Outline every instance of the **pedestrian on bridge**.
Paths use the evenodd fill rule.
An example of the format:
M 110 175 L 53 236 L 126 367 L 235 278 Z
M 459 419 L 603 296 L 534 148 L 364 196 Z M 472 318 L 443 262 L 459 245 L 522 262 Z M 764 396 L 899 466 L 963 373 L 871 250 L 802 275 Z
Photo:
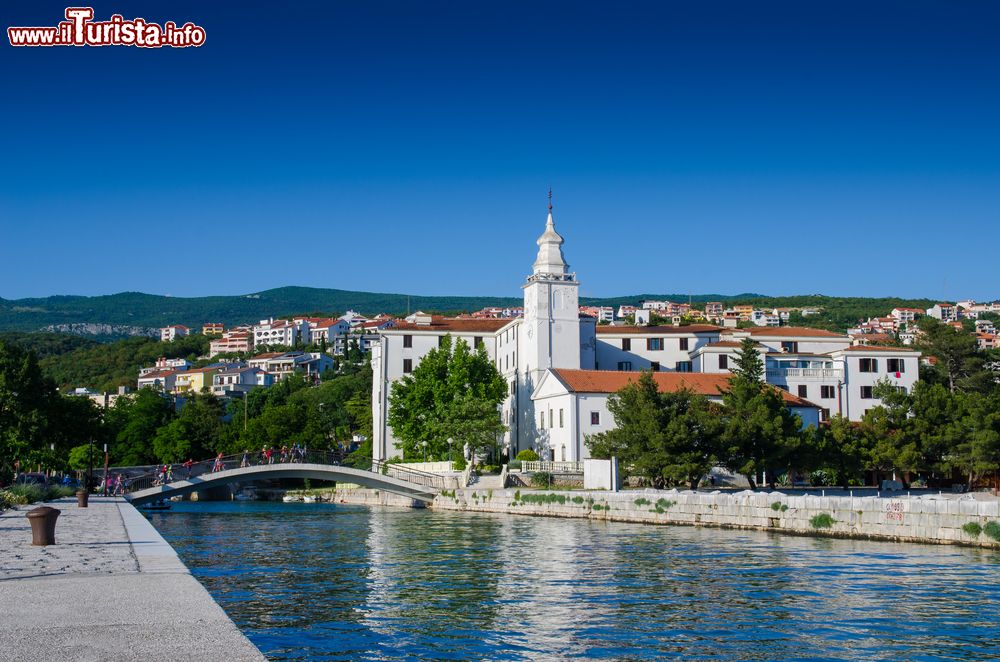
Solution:
M 192 468 L 194 464 L 193 460 L 190 457 L 183 465 L 186 470 L 186 478 L 190 479 L 191 477 Z
M 223 453 L 219 452 L 215 460 L 212 470 L 212 472 L 216 472 L 224 470 Z
M 242 456 L 240 467 L 245 468 L 250 466 L 248 451 L 246 448 Z
M 173 482 L 172 471 L 172 464 L 168 464 L 166 467 L 166 482 L 168 483 Z

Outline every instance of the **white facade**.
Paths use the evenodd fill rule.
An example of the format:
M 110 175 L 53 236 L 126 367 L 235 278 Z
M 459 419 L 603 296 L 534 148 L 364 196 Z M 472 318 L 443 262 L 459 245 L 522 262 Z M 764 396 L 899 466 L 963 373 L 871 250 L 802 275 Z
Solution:
M 165 342 L 173 340 L 177 338 L 189 335 L 190 331 L 187 326 L 179 325 L 172 325 L 160 329 L 160 339 Z
M 309 344 L 309 324 L 305 319 L 292 320 L 294 321 L 269 319 L 263 320 L 252 328 L 254 347 L 269 346 L 280 346 L 293 347 L 298 343 Z

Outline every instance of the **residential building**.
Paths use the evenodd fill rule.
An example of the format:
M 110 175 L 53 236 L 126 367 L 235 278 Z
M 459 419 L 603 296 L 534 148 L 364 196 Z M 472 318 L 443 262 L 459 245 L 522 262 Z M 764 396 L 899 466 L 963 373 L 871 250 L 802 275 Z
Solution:
M 214 376 L 222 370 L 224 366 L 218 365 L 189 369 L 175 374 L 175 382 L 173 392 L 177 393 L 196 392 L 194 393 L 209 392 L 212 390 L 213 380 Z
M 247 328 L 243 327 L 238 329 L 232 329 L 223 333 L 222 337 L 217 339 L 210 341 L 209 359 L 221 354 L 236 353 L 245 353 L 250 351 L 252 347 L 251 334 L 253 333 Z
M 240 367 L 226 370 L 222 370 L 212 376 L 212 393 L 217 396 L 224 397 L 232 397 L 236 395 L 242 395 L 257 387 L 269 387 L 275 383 L 275 376 L 257 367 Z
M 290 351 L 292 352 L 272 352 L 259 355 L 252 358 L 248 361 L 248 365 L 274 375 L 275 381 L 279 381 L 292 374 L 301 374 L 310 378 L 317 379 L 324 372 L 333 368 L 333 359 L 327 354 L 316 352 Z
M 164 327 L 160 329 L 160 338 L 162 342 L 172 341 L 179 337 L 187 336 L 191 333 L 187 326 L 179 325 L 169 325 L 171 326 Z
M 156 361 L 154 366 L 140 368 L 139 375 L 143 376 L 149 373 L 164 370 L 171 370 L 180 371 L 187 370 L 191 364 L 187 359 L 181 358 L 173 358 L 160 357 Z
M 915 322 L 916 319 L 924 315 L 926 311 L 921 309 L 911 308 L 894 308 L 890 313 L 890 317 L 894 318 L 897 322 L 897 328 L 903 326 L 907 326 Z
M 722 302 L 706 302 L 704 306 L 704 314 L 707 319 L 714 320 L 721 318 L 724 311 L 724 306 Z
M 137 388 L 150 388 L 167 393 L 174 392 L 176 383 L 176 371 L 172 369 L 156 370 L 140 376 L 137 381 Z
M 258 325 L 254 325 L 252 330 L 254 347 L 273 346 L 293 347 L 300 343 L 304 345 L 309 343 L 309 325 L 305 319 L 291 320 L 275 320 L 271 318 L 266 320 L 261 320 Z
M 948 322 L 958 320 L 958 309 L 954 305 L 947 303 L 937 303 L 925 311 L 927 315 L 943 322 Z

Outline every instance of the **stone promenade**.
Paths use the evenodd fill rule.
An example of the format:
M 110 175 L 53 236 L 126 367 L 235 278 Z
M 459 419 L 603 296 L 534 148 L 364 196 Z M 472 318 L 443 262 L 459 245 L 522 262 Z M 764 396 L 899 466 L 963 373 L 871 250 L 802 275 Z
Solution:
M 142 514 L 119 498 L 92 497 L 88 509 L 78 509 L 74 498 L 45 503 L 62 511 L 56 527 L 56 546 L 33 547 L 26 512 L 35 506 L 26 506 L 0 513 L 0 658 L 11 662 L 72 659 L 99 661 L 172 659 L 258 661 L 266 659 L 242 634 Z

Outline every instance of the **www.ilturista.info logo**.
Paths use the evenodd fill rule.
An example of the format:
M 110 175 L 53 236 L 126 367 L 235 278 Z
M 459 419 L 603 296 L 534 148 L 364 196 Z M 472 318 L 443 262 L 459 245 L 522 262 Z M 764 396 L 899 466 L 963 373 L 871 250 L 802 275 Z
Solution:
M 119 14 L 112 15 L 108 21 L 93 21 L 94 11 L 92 7 L 70 7 L 65 10 L 65 21 L 60 21 L 56 27 L 7 27 L 10 44 L 17 47 L 86 46 L 133 46 L 145 48 L 176 47 L 200 47 L 205 43 L 206 35 L 205 29 L 190 22 L 178 27 L 174 21 L 168 21 L 162 25 L 148 22 L 142 18 L 126 20 Z

